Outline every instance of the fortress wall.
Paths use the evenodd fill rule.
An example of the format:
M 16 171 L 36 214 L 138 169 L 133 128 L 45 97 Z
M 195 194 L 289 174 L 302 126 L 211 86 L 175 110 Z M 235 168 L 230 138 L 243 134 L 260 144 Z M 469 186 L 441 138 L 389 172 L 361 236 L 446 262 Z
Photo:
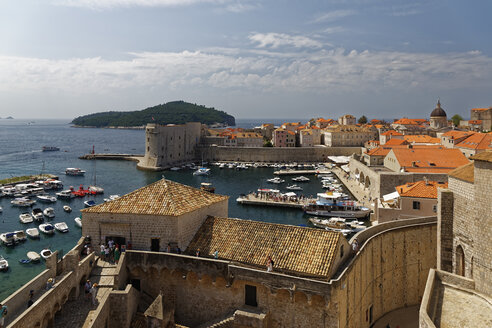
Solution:
M 197 158 L 207 161 L 229 161 L 252 162 L 328 162 L 327 156 L 349 156 L 354 153 L 361 154 L 361 147 L 298 147 L 286 148 L 264 147 L 253 148 L 225 147 L 216 146 L 206 147 L 202 146 L 197 148 Z
M 435 220 L 430 223 L 424 223 L 408 226 L 398 227 L 378 233 L 370 237 L 362 247 L 357 255 L 338 279 L 333 281 L 333 299 L 339 314 L 338 327 L 367 327 L 385 314 L 396 309 L 420 304 L 421 299 L 424 291 L 429 269 L 436 267 L 436 233 L 437 225 Z M 406 220 L 399 220 L 400 225 Z

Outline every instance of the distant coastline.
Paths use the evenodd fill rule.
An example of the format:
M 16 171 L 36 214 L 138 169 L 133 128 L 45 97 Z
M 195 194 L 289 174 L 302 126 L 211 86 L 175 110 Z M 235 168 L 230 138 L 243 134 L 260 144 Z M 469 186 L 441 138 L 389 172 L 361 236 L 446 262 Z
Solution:
M 128 130 L 144 130 L 146 126 L 145 125 L 141 126 L 91 126 L 73 125 L 72 123 L 71 127 L 76 128 L 85 128 L 104 129 L 109 129 Z

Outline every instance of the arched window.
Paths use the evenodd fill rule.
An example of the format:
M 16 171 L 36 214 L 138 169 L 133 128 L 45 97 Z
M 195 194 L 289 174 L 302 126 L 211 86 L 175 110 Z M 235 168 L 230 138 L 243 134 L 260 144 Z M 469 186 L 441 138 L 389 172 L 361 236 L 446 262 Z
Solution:
M 465 258 L 463 248 L 462 249 L 461 245 L 458 245 L 456 249 L 456 268 L 455 270 L 457 275 L 465 276 Z

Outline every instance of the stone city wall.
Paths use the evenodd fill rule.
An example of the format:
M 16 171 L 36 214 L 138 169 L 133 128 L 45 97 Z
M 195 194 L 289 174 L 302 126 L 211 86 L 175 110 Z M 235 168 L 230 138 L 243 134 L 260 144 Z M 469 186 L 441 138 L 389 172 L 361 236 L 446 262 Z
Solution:
M 437 269 L 452 272 L 453 250 L 453 222 L 454 214 L 453 210 L 454 206 L 454 196 L 452 190 L 439 188 L 438 191 L 438 203 L 437 246 Z M 449 179 L 451 185 L 453 179 Z
M 202 146 L 197 148 L 197 158 L 207 161 L 223 161 L 256 162 L 328 162 L 327 156 L 349 156 L 355 153 L 361 154 L 361 147 L 300 147 L 284 148 L 266 147 L 250 148 L 228 147 L 218 147 L 220 146 L 204 147 Z

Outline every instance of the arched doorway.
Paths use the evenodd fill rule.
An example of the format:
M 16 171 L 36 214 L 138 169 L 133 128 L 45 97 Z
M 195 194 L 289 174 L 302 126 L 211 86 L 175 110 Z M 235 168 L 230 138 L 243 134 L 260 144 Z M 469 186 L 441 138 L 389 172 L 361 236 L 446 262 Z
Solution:
M 365 179 L 365 183 L 364 187 L 367 188 L 369 188 L 371 183 L 370 184 L 370 180 L 368 176 L 367 175 Z
M 458 245 L 456 249 L 456 274 L 463 276 L 465 276 L 465 258 L 463 248 L 460 246 L 462 245 Z

